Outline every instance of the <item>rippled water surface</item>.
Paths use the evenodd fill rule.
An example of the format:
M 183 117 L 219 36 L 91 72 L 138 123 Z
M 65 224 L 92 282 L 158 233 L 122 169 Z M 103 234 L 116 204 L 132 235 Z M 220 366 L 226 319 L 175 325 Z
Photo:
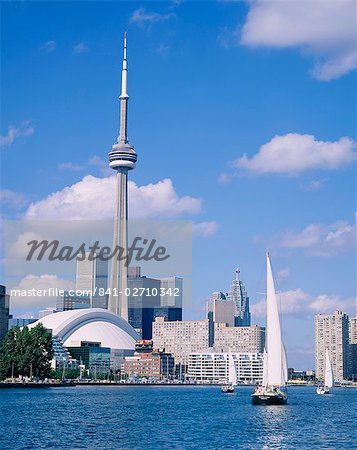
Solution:
M 336 388 L 330 396 L 317 396 L 313 388 L 307 387 L 290 388 L 288 405 L 284 406 L 253 406 L 250 401 L 251 387 L 239 387 L 234 394 L 222 394 L 218 387 L 144 387 L 108 387 L 104 386 L 37 389 L 0 389 L 0 449 L 45 448 L 72 449 L 76 448 L 173 449 L 197 448 L 204 449 L 222 448 L 263 449 L 349 449 L 356 448 L 357 388 Z

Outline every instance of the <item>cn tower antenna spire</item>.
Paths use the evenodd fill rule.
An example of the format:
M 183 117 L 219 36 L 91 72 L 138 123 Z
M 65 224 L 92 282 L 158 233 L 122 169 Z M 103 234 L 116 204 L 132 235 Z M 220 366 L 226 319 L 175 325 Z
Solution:
M 121 94 L 119 98 L 120 100 L 120 133 L 118 137 L 118 142 L 123 144 L 128 143 L 127 130 L 127 117 L 128 103 L 129 97 L 127 91 L 127 78 L 128 74 L 127 67 L 127 35 L 125 31 L 124 36 L 124 48 L 122 68 L 122 77 Z

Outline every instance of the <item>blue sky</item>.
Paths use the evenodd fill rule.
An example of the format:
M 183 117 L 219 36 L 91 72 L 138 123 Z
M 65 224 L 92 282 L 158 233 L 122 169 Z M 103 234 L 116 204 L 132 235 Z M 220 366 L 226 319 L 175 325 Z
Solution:
M 264 291 L 265 249 L 269 247 L 280 290 L 290 366 L 313 367 L 313 315 L 342 308 L 352 314 L 356 313 L 355 256 L 355 70 L 356 58 L 353 2 L 291 2 L 287 10 L 285 1 L 250 2 L 16 2 L 2 3 L 2 62 L 1 143 L 3 204 L 2 215 L 8 218 L 73 218 L 73 211 L 83 210 L 83 218 L 93 218 L 92 205 L 78 199 L 78 192 L 85 193 L 94 184 L 103 197 L 108 191 L 106 157 L 118 133 L 118 101 L 123 32 L 128 31 L 129 85 L 129 137 L 138 154 L 138 166 L 132 174 L 130 217 L 158 217 L 190 219 L 198 224 L 193 243 L 193 307 L 184 312 L 186 318 L 203 318 L 203 304 L 213 290 L 227 291 L 237 265 L 252 301 L 253 322 L 264 323 L 261 292 Z M 112 203 L 109 199 L 95 218 L 110 218 Z M 144 212 L 140 202 L 147 193 L 150 184 L 150 197 Z M 272 29 L 269 25 L 273 16 L 279 25 Z M 153 199 L 163 199 L 155 207 Z

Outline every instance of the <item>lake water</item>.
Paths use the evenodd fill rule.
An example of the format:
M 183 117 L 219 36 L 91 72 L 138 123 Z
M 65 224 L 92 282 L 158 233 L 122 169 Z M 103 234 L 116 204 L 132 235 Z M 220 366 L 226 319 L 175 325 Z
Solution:
M 104 386 L 37 389 L 0 389 L 0 449 L 29 449 L 44 448 L 67 449 L 82 448 L 123 449 L 240 449 L 356 449 L 357 388 L 334 388 L 332 395 L 318 397 L 312 387 L 290 387 L 288 404 L 284 406 L 255 406 L 250 403 L 251 387 L 239 387 L 234 394 L 221 394 L 219 387 L 200 387 L 170 386 L 108 387 Z

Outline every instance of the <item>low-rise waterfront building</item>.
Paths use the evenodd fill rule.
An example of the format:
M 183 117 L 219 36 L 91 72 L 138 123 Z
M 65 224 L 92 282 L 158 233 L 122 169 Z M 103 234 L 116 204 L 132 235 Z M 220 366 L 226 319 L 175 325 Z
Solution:
M 187 378 L 194 381 L 206 383 L 222 383 L 228 381 L 228 353 L 204 352 L 206 353 L 190 353 L 188 360 Z M 261 353 L 232 353 L 237 375 L 237 382 L 243 384 L 254 384 L 262 381 L 263 371 L 263 358 Z
M 86 369 L 87 369 L 95 374 L 100 373 L 108 373 L 110 370 L 110 355 L 111 349 L 106 347 L 101 347 L 100 342 L 82 341 L 76 343 L 74 340 L 67 348 L 71 356 L 76 359 L 79 364 L 84 365 Z
M 145 379 L 149 381 L 153 381 L 172 380 L 174 376 L 174 359 L 172 355 L 161 350 L 153 350 L 153 340 L 138 340 L 135 345 L 135 351 L 134 355 L 125 357 L 123 367 L 124 374 L 130 379 Z

